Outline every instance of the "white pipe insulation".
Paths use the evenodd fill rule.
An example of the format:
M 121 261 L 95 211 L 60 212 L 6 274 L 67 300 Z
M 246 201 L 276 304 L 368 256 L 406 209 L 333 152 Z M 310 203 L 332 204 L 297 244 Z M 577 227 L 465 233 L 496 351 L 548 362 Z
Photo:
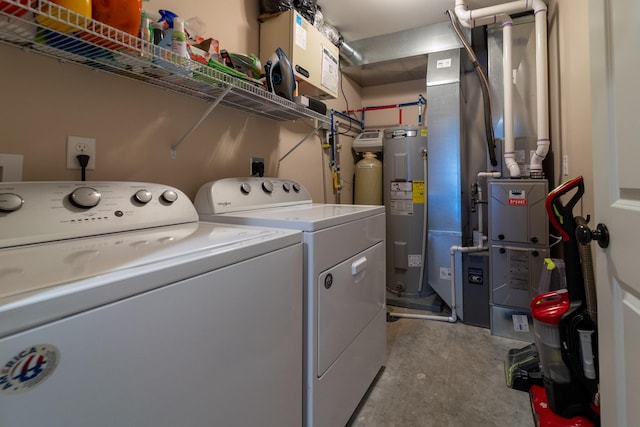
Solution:
M 513 131 L 513 103 L 512 88 L 513 84 L 512 69 L 512 43 L 511 28 L 512 24 L 509 14 L 533 9 L 535 18 L 536 44 L 536 76 L 537 98 L 537 148 L 531 159 L 530 170 L 532 177 L 540 177 L 542 172 L 542 162 L 548 153 L 550 143 L 549 134 L 548 105 L 548 69 L 547 59 L 548 55 L 547 36 L 547 7 L 543 0 L 519 0 L 499 5 L 472 10 L 468 9 L 464 0 L 455 0 L 455 13 L 463 26 L 471 28 L 479 26 L 502 22 L 503 30 L 503 73 L 504 95 L 504 158 L 511 177 L 516 178 L 520 177 L 520 170 L 515 160 L 515 147 Z

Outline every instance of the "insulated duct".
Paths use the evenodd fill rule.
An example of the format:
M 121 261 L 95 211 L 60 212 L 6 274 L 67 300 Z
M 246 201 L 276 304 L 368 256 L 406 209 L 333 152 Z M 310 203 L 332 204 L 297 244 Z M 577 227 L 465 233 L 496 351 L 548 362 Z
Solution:
M 365 87 L 411 80 L 419 80 L 424 78 L 428 54 L 462 47 L 449 22 L 443 22 L 426 26 L 368 38 L 355 41 L 342 41 L 340 46 L 341 66 L 342 72 L 349 77 L 361 87 Z M 462 29 L 467 32 L 470 30 Z
M 349 65 L 356 66 L 360 66 L 364 64 L 364 59 L 361 53 L 352 47 L 347 41 L 341 40 L 339 46 L 339 50 L 341 58 Z

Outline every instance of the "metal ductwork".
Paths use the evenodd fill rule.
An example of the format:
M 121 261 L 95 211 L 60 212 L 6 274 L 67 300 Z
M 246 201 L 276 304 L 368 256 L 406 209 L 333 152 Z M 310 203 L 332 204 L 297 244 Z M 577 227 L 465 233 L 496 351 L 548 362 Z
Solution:
M 426 74 L 427 55 L 430 53 L 453 49 L 462 47 L 449 21 L 426 26 L 384 35 L 372 37 L 355 41 L 343 41 L 340 47 L 340 55 L 343 62 L 342 72 L 362 87 L 405 81 L 424 79 Z

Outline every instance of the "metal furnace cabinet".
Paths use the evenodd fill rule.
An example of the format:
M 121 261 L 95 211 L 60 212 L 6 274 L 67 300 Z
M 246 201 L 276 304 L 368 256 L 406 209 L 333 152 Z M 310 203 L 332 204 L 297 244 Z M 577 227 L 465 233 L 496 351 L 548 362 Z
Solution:
M 533 339 L 531 331 L 530 303 L 532 298 L 538 294 L 538 285 L 545 258 L 549 256 L 548 233 L 548 221 L 545 207 L 548 185 L 546 180 L 529 179 L 507 180 L 489 180 L 489 237 L 491 276 L 490 302 L 491 306 L 491 329 L 494 334 L 528 341 Z

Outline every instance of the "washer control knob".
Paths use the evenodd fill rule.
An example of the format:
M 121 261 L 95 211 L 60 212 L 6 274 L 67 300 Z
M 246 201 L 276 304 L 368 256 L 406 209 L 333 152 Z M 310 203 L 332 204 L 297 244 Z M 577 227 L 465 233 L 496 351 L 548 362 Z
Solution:
M 243 183 L 242 185 L 241 183 L 240 189 L 243 194 L 249 194 L 251 191 L 251 185 L 248 183 Z
M 134 195 L 134 199 L 138 202 L 144 204 L 149 203 L 152 199 L 152 193 L 145 189 L 141 189 L 143 190 L 138 190 Z
M 175 202 L 178 198 L 178 194 L 176 191 L 172 190 L 166 190 L 162 193 L 161 197 L 164 201 L 171 204 L 171 203 Z
M 288 193 L 291 189 L 291 185 L 289 183 L 285 182 L 284 184 L 283 182 L 283 190 Z
M 21 208 L 24 202 L 24 201 L 20 195 L 12 193 L 0 193 L 0 211 L 9 212 L 15 211 Z
M 299 193 L 301 189 L 300 184 L 296 183 L 293 183 L 293 188 L 294 192 Z
M 72 204 L 80 208 L 84 208 L 86 209 L 94 207 L 98 205 L 101 199 L 101 193 L 97 190 L 93 188 L 89 187 L 78 187 L 68 196 Z
M 262 188 L 264 192 L 269 193 L 269 194 L 273 192 L 273 185 L 271 181 L 266 180 L 262 182 Z

